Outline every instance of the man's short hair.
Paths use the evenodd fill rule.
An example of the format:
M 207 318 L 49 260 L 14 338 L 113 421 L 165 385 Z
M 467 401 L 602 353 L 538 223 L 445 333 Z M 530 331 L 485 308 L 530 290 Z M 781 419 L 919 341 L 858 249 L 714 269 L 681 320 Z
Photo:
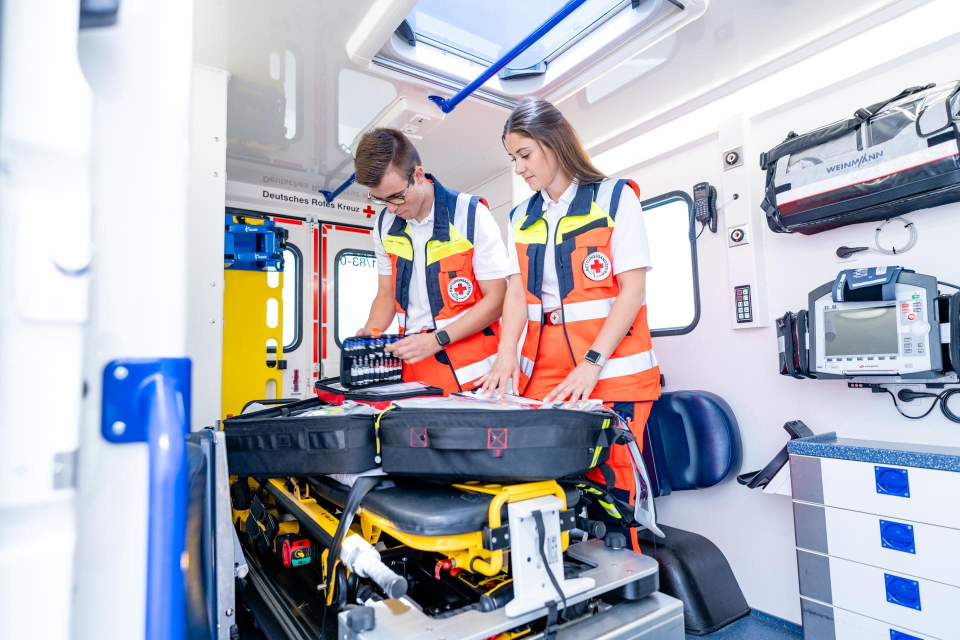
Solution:
M 398 130 L 389 128 L 375 128 L 363 134 L 358 145 L 355 160 L 355 179 L 358 184 L 371 188 L 378 186 L 391 166 L 402 176 L 409 179 L 417 167 L 421 165 L 419 154 L 413 145 L 403 133 Z

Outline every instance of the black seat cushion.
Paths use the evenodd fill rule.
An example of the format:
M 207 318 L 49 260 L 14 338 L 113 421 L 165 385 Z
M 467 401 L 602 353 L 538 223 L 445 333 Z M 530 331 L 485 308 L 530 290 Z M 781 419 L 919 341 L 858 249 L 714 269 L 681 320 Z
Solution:
M 672 491 L 707 488 L 723 482 L 736 474 L 740 466 L 742 454 L 740 434 L 736 417 L 728 404 L 717 395 L 702 391 L 679 391 L 663 394 L 653 405 L 644 434 L 643 458 L 651 477 L 655 496 L 666 495 Z
M 390 521 L 396 530 L 405 533 L 429 537 L 460 534 L 481 531 L 488 523 L 489 506 L 494 496 L 461 490 L 448 484 L 444 484 L 394 479 L 395 485 L 377 488 L 364 497 L 360 505 L 374 514 Z M 341 507 L 345 504 L 349 487 L 327 477 L 309 478 L 310 487 L 326 500 Z M 564 487 L 568 509 L 574 506 L 579 499 L 579 492 L 573 487 Z M 507 509 L 505 504 L 501 512 L 502 523 L 507 524 Z

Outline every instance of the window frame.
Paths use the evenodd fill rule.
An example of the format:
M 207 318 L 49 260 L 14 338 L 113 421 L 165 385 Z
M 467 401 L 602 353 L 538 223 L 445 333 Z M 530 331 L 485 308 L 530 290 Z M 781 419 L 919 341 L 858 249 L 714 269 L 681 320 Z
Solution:
M 556 101 L 562 99 L 597 76 L 611 70 L 625 60 L 639 53 L 662 35 L 675 32 L 704 13 L 707 8 L 702 0 L 688 0 L 681 9 L 670 0 L 650 0 L 635 8 L 629 3 L 583 31 L 549 56 L 546 73 L 531 77 L 502 81 L 496 74 L 471 96 L 512 109 L 520 98 L 532 94 Z M 473 80 L 488 65 L 477 63 L 475 58 L 459 55 L 431 43 L 426 47 L 411 46 L 393 32 L 385 42 L 363 43 L 376 51 L 367 58 L 348 48 L 348 52 L 355 63 L 381 68 L 381 73 L 400 73 L 455 92 Z
M 294 325 L 294 341 L 289 345 L 284 345 L 282 351 L 285 353 L 294 351 L 301 346 L 303 338 L 303 279 L 302 275 L 303 267 L 303 256 L 302 252 L 297 245 L 288 241 L 284 243 L 284 249 L 290 249 L 294 255 L 296 267 L 295 274 L 296 281 L 295 286 L 295 303 L 296 319 Z M 285 309 L 283 309 L 282 292 L 282 286 L 280 300 L 282 317 L 285 317 Z M 286 265 L 284 268 L 284 276 L 286 276 Z M 281 338 L 282 336 L 282 321 L 281 323 Z
M 693 199 L 687 192 L 677 190 L 658 195 L 640 202 L 643 211 L 647 212 L 674 201 L 682 201 L 687 205 L 688 229 L 688 236 L 691 248 L 691 260 L 694 302 L 694 316 L 690 324 L 684 327 L 679 327 L 651 330 L 651 337 L 684 335 L 693 331 L 698 324 L 701 316 L 701 307 L 697 250 L 697 241 L 693 213 Z
M 338 252 L 334 259 L 334 275 L 334 322 L 333 331 L 335 343 L 339 349 L 343 347 L 342 343 L 339 339 L 339 291 L 338 287 L 339 283 L 339 274 L 340 258 L 345 254 L 349 254 L 361 256 L 368 256 L 376 259 L 376 253 L 372 250 L 345 248 Z

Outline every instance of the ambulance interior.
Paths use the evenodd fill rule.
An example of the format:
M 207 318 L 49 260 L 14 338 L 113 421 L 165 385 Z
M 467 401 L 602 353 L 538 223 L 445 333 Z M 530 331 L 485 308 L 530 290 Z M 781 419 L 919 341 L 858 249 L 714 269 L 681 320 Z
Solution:
M 960 230 L 947 181 L 923 205 L 906 197 L 895 214 L 837 222 L 815 232 L 791 224 L 783 196 L 773 223 L 770 198 L 790 191 L 815 201 L 827 187 L 781 184 L 775 148 L 793 138 L 928 93 L 947 104 L 942 161 L 957 166 L 960 7 L 949 0 L 351 0 L 168 0 L 58 0 L 49 4 L 0 1 L 0 377 L 0 637 L 289 639 L 703 638 L 945 640 L 959 637 L 960 577 L 960 420 L 948 403 L 960 366 L 960 314 L 953 252 Z M 640 552 L 585 518 L 569 485 L 463 491 L 482 507 L 471 525 L 402 484 L 352 504 L 348 487 L 317 477 L 241 478 L 229 471 L 222 429 L 255 402 L 264 409 L 318 398 L 317 382 L 339 379 L 343 342 L 363 326 L 378 286 L 372 235 L 381 210 L 352 179 L 359 135 L 373 127 L 400 128 L 417 147 L 425 168 L 450 189 L 483 197 L 506 239 L 512 210 L 531 196 L 500 140 L 505 120 L 521 97 L 541 96 L 559 107 L 602 172 L 637 183 L 651 254 L 645 301 L 663 388 L 641 443 L 655 525 L 639 533 Z M 582 593 L 521 576 L 519 549 L 542 553 L 544 523 L 525 531 L 507 513 L 546 498 L 558 501 L 566 584 L 589 577 L 594 587 Z M 837 301 L 845 281 L 881 280 L 899 361 L 927 347 L 929 366 L 902 370 L 892 355 L 875 362 L 862 322 L 879 303 Z M 842 185 L 865 189 L 930 161 L 936 140 L 923 131 L 920 102 L 899 109 L 928 154 Z M 857 136 L 853 156 L 837 159 L 835 175 L 886 160 Z M 433 538 L 403 528 L 403 518 L 449 525 Z M 522 43 L 524 50 L 476 86 L 461 91 Z M 333 543 L 358 546 L 354 559 L 329 560 Z M 505 546 L 490 540 L 509 531 L 527 537 Z M 824 331 L 828 347 L 806 361 Z

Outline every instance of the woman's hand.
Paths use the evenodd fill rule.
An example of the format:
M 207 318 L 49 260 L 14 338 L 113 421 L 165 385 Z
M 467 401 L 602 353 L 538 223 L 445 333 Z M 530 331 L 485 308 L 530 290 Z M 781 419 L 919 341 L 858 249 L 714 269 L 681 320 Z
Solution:
M 559 385 L 544 398 L 545 403 L 564 401 L 568 398 L 570 402 L 589 399 L 598 382 L 601 371 L 601 367 L 583 360 L 573 371 L 569 373 L 563 382 Z
M 488 398 L 496 391 L 498 399 L 502 399 L 507 392 L 519 396 L 519 387 L 520 369 L 517 357 L 514 353 L 499 353 L 490 371 L 480 379 L 480 394 Z

